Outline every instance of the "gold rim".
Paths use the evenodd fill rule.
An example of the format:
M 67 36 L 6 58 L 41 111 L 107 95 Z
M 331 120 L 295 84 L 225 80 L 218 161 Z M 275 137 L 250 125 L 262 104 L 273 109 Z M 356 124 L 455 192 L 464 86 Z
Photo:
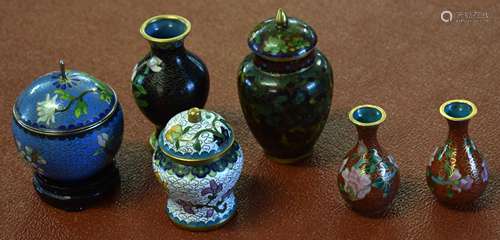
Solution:
M 361 105 L 357 106 L 350 111 L 348 115 L 349 120 L 354 124 L 360 126 L 375 126 L 380 124 L 385 121 L 386 117 L 386 112 L 380 107 L 375 105 L 365 104 L 366 105 Z M 382 114 L 381 118 L 377 121 L 369 123 L 364 123 L 357 120 L 353 117 L 354 112 L 359 109 L 362 108 L 372 108 L 377 110 Z
M 191 25 L 190 21 L 185 18 L 181 16 L 175 15 L 157 15 L 159 16 L 155 16 L 148 19 L 141 25 L 140 32 L 143 37 L 144 38 L 149 41 L 157 43 L 164 43 L 175 42 L 184 39 L 189 33 L 191 29 Z M 145 30 L 148 25 L 149 24 L 162 19 L 171 19 L 178 20 L 185 24 L 186 28 L 184 32 L 181 34 L 177 36 L 170 38 L 157 38 L 153 37 L 148 34 L 147 34 Z
M 119 104 L 117 95 L 113 88 L 108 85 L 106 85 L 112 92 L 115 98 L 115 102 L 112 108 L 108 114 L 98 121 L 90 125 L 84 126 L 70 130 L 62 130 L 48 129 L 44 130 L 30 126 L 23 122 L 19 114 L 16 110 L 16 104 L 12 108 L 14 119 L 20 126 L 28 131 L 36 133 L 41 135 L 54 136 L 65 136 L 82 133 L 89 131 L 100 126 L 114 115 Z
M 442 104 L 439 109 L 441 115 L 447 119 L 453 121 L 463 121 L 468 120 L 474 117 L 477 113 L 477 109 L 476 105 L 472 102 L 468 100 L 462 99 L 451 99 L 453 100 L 449 100 Z M 445 111 L 445 107 L 452 103 L 464 103 L 470 106 L 472 109 L 471 113 L 465 117 L 459 118 L 453 117 L 448 115 Z
M 196 166 L 205 165 L 214 162 L 218 160 L 232 148 L 235 143 L 234 136 L 233 136 L 230 143 L 226 148 L 219 152 L 211 156 L 206 158 L 196 159 L 185 158 L 174 156 L 166 151 L 160 146 L 158 146 L 158 149 L 160 149 L 162 153 L 171 158 L 174 162 L 191 166 Z M 160 137 L 164 136 L 160 132 Z M 234 133 L 232 129 L 229 130 Z

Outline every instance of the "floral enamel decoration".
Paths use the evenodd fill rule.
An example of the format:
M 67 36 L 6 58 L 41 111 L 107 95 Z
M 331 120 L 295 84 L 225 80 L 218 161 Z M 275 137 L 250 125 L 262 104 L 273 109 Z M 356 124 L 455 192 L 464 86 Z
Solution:
M 349 195 L 350 199 L 354 201 L 363 199 L 371 190 L 372 186 L 383 191 L 383 196 L 386 198 L 389 192 L 392 179 L 398 172 L 398 167 L 394 159 L 390 154 L 385 162 L 375 149 L 367 149 L 366 145 L 361 140 L 358 144 L 358 149 L 356 155 L 359 159 L 350 169 L 345 167 L 345 163 L 341 168 L 341 173 L 345 183 L 341 190 Z M 372 183 L 371 176 L 375 174 L 378 176 Z
M 44 123 L 48 126 L 52 125 L 51 124 L 55 123 L 55 114 L 59 107 L 57 100 L 58 95 L 55 95 L 51 97 L 50 94 L 47 94 L 45 100 L 37 103 L 36 105 L 37 105 L 36 109 L 38 118 L 37 119 L 37 123 Z
M 160 72 L 162 69 L 161 64 L 163 63 L 161 59 L 155 56 L 152 56 L 147 62 L 147 66 L 152 70 L 150 71 L 156 72 Z
M 229 196 L 230 192 L 227 192 L 221 196 L 219 200 L 213 204 L 211 203 L 218 198 L 218 196 L 223 189 L 222 184 L 218 184 L 215 180 L 211 180 L 206 188 L 203 188 L 200 194 L 208 199 L 208 202 L 205 204 L 194 204 L 190 202 L 181 199 L 177 200 L 177 204 L 179 204 L 185 212 L 191 214 L 196 214 L 197 209 L 205 209 L 206 213 L 204 217 L 209 218 L 213 216 L 215 212 L 219 213 L 223 213 L 227 208 L 227 204 L 223 202 L 225 198 Z
M 208 164 L 204 166 L 187 166 L 180 164 L 176 163 L 170 158 L 162 155 L 157 157 L 154 161 L 154 164 L 164 171 L 170 175 L 174 175 L 180 178 L 185 178 L 191 181 L 198 179 L 196 178 L 214 177 L 223 172 L 227 170 L 232 171 L 235 167 L 236 161 L 242 157 L 241 152 L 239 146 L 235 145 L 229 150 L 227 154 L 218 161 Z
M 109 137 L 110 136 L 106 133 L 102 133 L 97 136 L 97 142 L 100 147 L 93 155 L 94 156 L 96 156 L 100 154 L 105 154 L 108 147 Z
M 263 50 L 267 52 L 271 52 L 273 54 L 277 54 L 281 52 L 286 53 L 288 50 L 288 48 L 285 42 L 285 41 L 282 40 L 280 36 L 277 37 L 271 36 L 265 42 Z
M 53 75 L 52 78 L 55 79 L 53 83 L 53 85 L 57 88 L 62 89 L 71 88 L 77 85 L 81 80 L 79 77 L 80 77 L 80 75 L 73 72 L 68 72 L 67 74 L 66 72 L 66 77 L 63 77 L 62 74 L 60 76 L 56 75 Z
M 457 148 L 453 146 L 452 141 L 448 141 L 442 149 L 438 148 L 435 150 L 428 165 L 427 174 L 431 179 L 433 183 L 447 187 L 447 197 L 453 198 L 456 193 L 470 190 L 474 181 L 470 175 L 463 176 L 459 169 L 454 167 L 456 166 L 455 161 L 456 163 Z M 473 151 L 477 151 L 479 153 L 474 143 L 471 139 L 466 138 L 463 139 L 465 151 L 469 159 L 475 159 Z M 431 167 L 435 158 L 438 162 L 443 162 L 443 169 L 446 176 L 434 176 L 431 172 Z M 482 162 L 481 181 L 486 182 L 488 177 L 487 163 L 484 159 Z
M 363 199 L 370 191 L 371 189 L 371 180 L 369 175 L 364 174 L 361 170 L 354 168 L 350 170 L 346 168 L 342 172 L 342 176 L 345 180 L 345 184 L 343 189 L 349 196 L 352 201 Z
M 47 94 L 45 100 L 40 102 L 36 103 L 37 119 L 37 123 L 43 123 L 49 126 L 56 122 L 56 114 L 60 112 L 65 112 L 71 109 L 72 106 L 74 106 L 73 111 L 75 117 L 78 118 L 83 115 L 88 113 L 88 103 L 85 101 L 84 96 L 90 93 L 95 93 L 99 94 L 100 99 L 110 104 L 113 93 L 100 82 L 95 79 L 97 87 L 86 90 L 82 92 L 76 96 L 74 96 L 69 93 L 62 88 L 54 90 L 54 95 Z M 75 76 L 75 74 L 68 74 L 68 76 Z
M 178 124 L 173 126 L 167 131 L 167 132 L 165 136 L 167 141 L 173 144 L 179 145 L 180 138 L 183 132 L 182 126 Z
M 170 126 L 164 135 L 165 137 L 166 143 L 171 144 L 173 148 L 177 150 L 188 149 L 192 149 L 197 152 L 209 152 L 215 150 L 214 148 L 220 147 L 225 143 L 224 140 L 228 138 L 229 130 L 224 119 L 220 118 L 215 114 L 210 112 L 206 112 L 206 118 L 208 122 L 203 124 L 211 126 L 213 128 L 204 128 L 198 124 L 183 127 L 181 124 L 177 124 Z M 214 144 L 203 144 L 211 137 Z M 193 146 L 188 148 L 183 146 Z M 204 129 L 198 130 L 200 128 Z
M 28 164 L 36 171 L 39 173 L 43 174 L 44 172 L 43 168 L 41 167 L 47 164 L 47 161 L 35 150 L 28 146 L 22 146 L 21 142 L 20 142 L 16 140 L 16 145 L 23 158 L 26 162 Z
M 145 99 L 148 93 L 144 87 L 144 79 L 147 74 L 151 71 L 155 73 L 161 72 L 161 68 L 162 60 L 156 56 L 152 56 L 148 60 L 144 61 L 139 64 L 136 64 L 133 69 L 131 78 L 132 84 L 132 88 L 136 103 L 140 107 L 145 108 L 149 106 L 149 102 Z M 144 68 L 145 64 L 147 66 L 141 74 L 137 74 L 139 70 Z
M 271 36 L 265 41 L 263 50 L 266 52 L 271 52 L 269 53 L 275 54 L 291 52 L 298 50 L 296 49 L 306 48 L 310 46 L 310 43 L 300 36 L 291 37 L 291 38 L 288 37 L 284 39 L 279 35 L 277 36 Z

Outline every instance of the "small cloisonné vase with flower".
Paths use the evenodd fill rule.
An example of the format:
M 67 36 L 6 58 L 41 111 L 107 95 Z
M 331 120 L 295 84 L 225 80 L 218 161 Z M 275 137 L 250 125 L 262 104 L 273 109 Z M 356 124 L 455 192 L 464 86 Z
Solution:
M 482 194 L 488 184 L 489 172 L 487 161 L 482 156 L 473 140 L 468 136 L 468 130 L 469 120 L 473 118 L 477 112 L 477 108 L 475 104 L 467 100 L 459 99 L 447 101 L 441 105 L 440 110 L 441 115 L 448 121 L 449 129 L 448 137 L 443 146 L 436 148 L 427 166 L 426 177 L 428 185 L 432 192 L 439 201 L 450 206 L 461 206 L 470 204 Z
M 191 24 L 186 18 L 175 15 L 159 15 L 146 20 L 140 28 L 140 33 L 150 44 L 151 51 L 135 65 L 131 78 L 133 95 L 136 103 L 142 112 L 156 127 L 156 131 L 150 135 L 149 142 L 154 149 L 156 147 L 158 134 L 165 125 L 175 114 L 193 107 L 203 108 L 207 99 L 209 90 L 209 76 L 207 68 L 201 59 L 184 48 L 184 40 L 191 30 Z
M 399 168 L 394 158 L 386 152 L 380 145 L 377 139 L 377 134 L 378 126 L 386 119 L 386 113 L 382 108 L 372 105 L 360 105 L 351 110 L 348 116 L 351 122 L 356 126 L 358 134 L 358 140 L 355 146 L 347 153 L 345 158 L 342 163 L 338 177 L 338 185 L 341 195 L 351 207 L 354 210 L 366 215 L 376 215 L 383 214 L 396 196 L 400 184 Z
M 271 159 L 281 163 L 292 163 L 311 155 L 315 144 L 323 129 L 328 117 L 333 91 L 333 74 L 332 69 L 326 57 L 316 48 L 317 36 L 314 30 L 304 22 L 296 18 L 288 17 L 283 10 L 279 9 L 275 18 L 269 19 L 259 24 L 249 35 L 248 44 L 252 52 L 245 58 L 240 67 L 238 77 L 239 100 L 247 123 L 252 133 L 265 152 Z
M 159 136 L 158 145 L 153 156 L 153 167 L 156 177 L 168 191 L 168 198 L 165 210 L 171 220 L 178 226 L 191 230 L 208 230 L 216 228 L 224 224 L 236 213 L 236 200 L 233 189 L 240 176 L 243 165 L 243 154 L 239 144 L 235 141 L 234 132 L 225 119 L 215 112 L 194 108 L 177 114 L 171 119 Z
M 26 162 L 32 167 L 34 173 L 33 182 L 35 189 L 40 196 L 49 203 L 57 207 L 67 210 L 80 210 L 113 188 L 119 181 L 119 175 L 114 163 L 113 159 L 118 150 L 122 140 L 123 128 L 123 115 L 116 95 L 113 89 L 109 86 L 86 73 L 74 70 L 66 70 L 61 60 L 61 71 L 51 72 L 36 79 L 18 97 L 13 108 L 13 116 L 12 129 L 17 148 Z

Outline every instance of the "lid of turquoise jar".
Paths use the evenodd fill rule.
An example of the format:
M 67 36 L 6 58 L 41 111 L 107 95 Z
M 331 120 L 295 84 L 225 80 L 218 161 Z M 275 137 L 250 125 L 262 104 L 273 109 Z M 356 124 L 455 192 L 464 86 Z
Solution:
M 35 79 L 18 97 L 13 109 L 14 118 L 21 126 L 30 131 L 42 134 L 51 135 L 66 135 L 86 131 L 98 126 L 112 115 L 117 106 L 117 99 L 116 94 L 112 88 L 88 74 L 77 70 L 64 70 L 64 62 L 60 61 L 61 70 L 48 73 Z
M 301 20 L 292 17 L 288 17 L 283 9 L 278 9 L 276 17 L 271 19 L 266 20 L 255 27 L 255 28 L 250 34 L 248 40 L 248 44 L 251 50 L 257 55 L 272 61 L 282 61 L 295 60 L 303 57 L 313 50 L 317 42 L 317 37 L 315 32 L 311 27 Z
M 158 140 L 158 145 L 162 152 L 175 161 L 182 164 L 191 165 L 203 165 L 218 160 L 232 145 L 234 141 L 234 135 L 231 126 L 227 123 L 225 119 L 218 114 L 214 112 L 202 109 L 192 108 L 176 115 L 170 120 L 160 134 Z

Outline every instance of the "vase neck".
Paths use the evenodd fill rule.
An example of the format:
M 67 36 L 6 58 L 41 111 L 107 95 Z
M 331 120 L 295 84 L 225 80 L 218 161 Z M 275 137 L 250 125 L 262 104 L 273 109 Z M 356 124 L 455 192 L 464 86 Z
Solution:
M 468 138 L 468 125 L 469 121 L 454 121 L 448 120 L 449 129 L 449 133 L 448 135 L 450 139 L 457 139 L 459 140 L 464 138 Z
M 152 53 L 157 56 L 168 55 L 185 52 L 184 44 L 182 40 L 180 41 L 166 43 L 162 43 L 150 42 L 151 50 Z
M 358 134 L 358 141 L 362 141 L 366 146 L 368 148 L 376 147 L 380 144 L 378 144 L 377 135 L 378 126 L 356 126 Z

